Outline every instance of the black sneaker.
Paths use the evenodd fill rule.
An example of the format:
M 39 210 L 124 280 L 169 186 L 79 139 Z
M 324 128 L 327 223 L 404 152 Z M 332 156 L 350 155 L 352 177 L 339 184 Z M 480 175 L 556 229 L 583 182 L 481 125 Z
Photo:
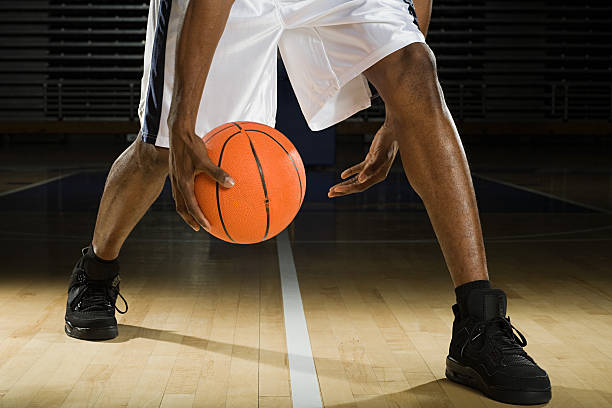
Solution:
M 522 404 L 526 405 L 547 403 L 551 398 L 551 386 L 548 376 L 523 349 L 527 343 L 523 335 L 511 325 L 509 317 L 505 317 L 507 300 L 504 291 L 497 289 L 474 289 L 468 295 L 465 304 L 460 306 L 456 304 L 452 307 L 455 317 L 451 342 L 446 364 L 446 376 L 450 380 L 479 390 L 492 399 L 511 404 Z
M 107 340 L 118 336 L 117 322 L 115 318 L 115 309 L 120 313 L 127 313 L 127 303 L 119 291 L 119 265 L 117 261 L 103 261 L 96 257 L 91 246 L 82 249 L 82 255 L 73 270 L 68 290 L 68 297 L 65 318 L 65 331 L 68 336 L 80 339 L 93 340 Z M 117 296 L 121 297 L 125 305 L 125 311 L 119 310 L 115 305 Z

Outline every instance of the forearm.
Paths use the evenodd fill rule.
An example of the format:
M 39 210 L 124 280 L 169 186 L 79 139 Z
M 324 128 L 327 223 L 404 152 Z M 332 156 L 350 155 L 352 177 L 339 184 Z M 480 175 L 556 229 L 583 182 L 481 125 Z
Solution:
M 194 132 L 197 115 L 205 83 L 217 45 L 225 27 L 232 5 L 234 0 L 191 0 L 187 8 L 177 47 L 175 65 L 174 87 L 169 119 L 170 126 L 182 128 L 181 134 Z
M 419 23 L 420 29 L 424 36 L 427 36 L 428 29 L 430 21 L 432 8 L 432 0 L 413 0 L 415 9 Z

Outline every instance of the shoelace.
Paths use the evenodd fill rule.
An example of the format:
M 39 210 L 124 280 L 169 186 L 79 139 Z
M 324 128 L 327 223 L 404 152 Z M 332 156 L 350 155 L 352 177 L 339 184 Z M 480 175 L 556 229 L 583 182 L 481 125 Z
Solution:
M 128 304 L 126 300 L 119 291 L 116 291 L 117 295 L 121 298 L 125 306 L 125 310 L 120 310 L 116 305 L 112 303 L 112 299 L 109 288 L 103 284 L 93 284 L 90 282 L 85 282 L 86 287 L 78 304 L 80 309 L 83 311 L 104 311 L 112 305 L 117 312 L 121 314 L 127 313 L 128 309 Z
M 471 332 L 461 349 L 462 357 L 466 347 L 482 335 L 487 336 L 492 344 L 504 354 L 519 354 L 527 357 L 523 349 L 528 344 L 522 333 L 512 325 L 509 317 L 499 317 L 478 323 Z
M 83 293 L 79 302 L 81 310 L 86 311 L 103 311 L 112 304 L 112 298 L 107 285 L 93 284 L 85 279 L 86 273 L 83 265 L 84 261 L 84 257 L 88 251 L 88 247 L 86 247 L 81 250 L 83 256 L 77 265 L 83 277 L 82 283 L 86 285 L 86 288 Z M 125 306 L 125 310 L 123 311 L 117 308 L 116 304 L 113 304 L 114 309 L 119 313 L 124 315 L 128 310 L 128 304 L 126 300 L 119 291 L 116 291 L 118 296 L 121 298 Z

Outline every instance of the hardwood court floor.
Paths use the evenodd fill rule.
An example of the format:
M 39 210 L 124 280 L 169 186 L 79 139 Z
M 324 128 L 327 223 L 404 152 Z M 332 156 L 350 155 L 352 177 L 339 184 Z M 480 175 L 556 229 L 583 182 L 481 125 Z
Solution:
M 73 176 L 58 184 L 59 195 L 49 192 L 30 206 L 36 195 L 23 195 L 16 201 L 0 198 L 0 407 L 162 406 L 167 407 L 291 407 L 292 401 L 276 241 L 250 246 L 232 246 L 189 231 L 165 204 L 146 215 L 122 251 L 122 293 L 129 301 L 130 312 L 119 316 L 120 337 L 108 342 L 85 342 L 65 337 L 63 326 L 66 286 L 71 268 L 91 231 L 98 191 L 88 188 L 100 178 Z M 444 368 L 452 321 L 452 285 L 425 214 L 406 201 L 377 207 L 371 198 L 394 196 L 394 191 L 376 190 L 369 197 L 343 201 L 335 209 L 318 202 L 307 203 L 289 232 L 322 400 L 325 407 L 506 407 L 445 379 Z M 554 387 L 550 407 L 612 407 L 612 214 L 568 207 L 561 211 L 498 210 L 497 195 L 510 193 L 482 183 L 482 216 L 493 284 L 508 293 L 508 315 L 528 340 L 527 350 L 548 372 Z M 558 204 L 542 204 L 534 198 L 536 208 L 557 208 Z M 385 186 L 396 186 L 393 176 Z
M 120 337 L 108 342 L 84 342 L 68 338 L 62 331 L 62 317 L 65 301 L 66 259 L 57 254 L 66 251 L 60 246 L 51 244 L 28 249 L 29 260 L 13 258 L 7 266 L 15 276 L 5 276 L 0 295 L 0 304 L 2 308 L 0 354 L 0 403 L 4 406 L 101 406 L 221 406 L 287 406 L 290 399 L 277 261 L 273 245 L 267 244 L 230 251 L 223 247 L 211 253 L 205 240 L 196 244 L 182 244 L 178 250 L 169 249 L 167 244 L 145 245 L 126 251 L 124 258 L 122 292 L 129 302 L 130 311 L 120 319 Z

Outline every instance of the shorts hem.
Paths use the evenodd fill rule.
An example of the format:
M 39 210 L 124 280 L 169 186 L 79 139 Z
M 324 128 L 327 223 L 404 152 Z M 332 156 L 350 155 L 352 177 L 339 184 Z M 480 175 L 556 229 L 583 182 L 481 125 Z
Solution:
M 159 135 L 155 134 L 149 133 L 141 130 L 141 134 L 142 140 L 146 143 L 155 145 L 157 140 L 157 136 Z
M 425 43 L 425 39 L 420 31 L 411 32 L 399 39 L 390 43 L 383 47 L 377 49 L 364 58 L 358 63 L 354 65 L 350 71 L 338 78 L 338 86 L 333 86 L 325 93 L 325 97 L 320 104 L 319 109 L 307 117 L 313 118 L 316 117 L 332 97 L 339 92 L 341 88 L 360 75 L 366 70 L 387 56 L 400 49 L 414 43 Z M 308 124 L 311 130 L 315 131 L 322 130 L 344 120 L 356 113 L 371 106 L 370 98 L 368 96 L 367 101 L 361 101 L 342 111 L 338 112 L 329 120 L 318 123 L 311 123 L 308 119 Z M 369 89 L 365 92 L 369 92 Z
M 317 123 L 314 124 L 308 123 L 309 127 L 312 131 L 320 131 L 330 127 L 348 118 L 354 114 L 362 110 L 369 108 L 371 105 L 369 98 L 368 101 L 355 104 L 348 108 L 342 111 L 335 115 L 333 119 L 327 122 Z
M 353 66 L 351 70 L 338 79 L 340 88 L 372 66 L 387 56 L 413 43 L 425 43 L 425 39 L 420 31 L 419 31 L 409 33 L 401 39 L 388 44 L 386 46 L 379 48 L 367 56 L 358 63 Z

